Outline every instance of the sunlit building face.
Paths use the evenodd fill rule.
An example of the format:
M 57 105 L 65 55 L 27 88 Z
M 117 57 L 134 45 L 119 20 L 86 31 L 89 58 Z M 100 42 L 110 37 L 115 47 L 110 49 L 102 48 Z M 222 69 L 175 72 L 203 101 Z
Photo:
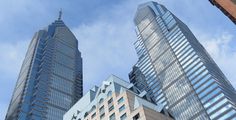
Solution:
M 215 119 L 236 119 L 236 109 L 235 111 L 236 103 L 236 92 L 225 76 L 203 47 L 198 41 L 188 27 L 174 15 L 163 6 L 155 2 L 149 2 L 139 6 L 135 15 L 134 22 L 136 26 L 137 40 L 134 45 L 139 58 L 139 59 L 136 65 L 145 77 L 144 81 L 144 85 L 147 84 L 145 89 L 147 89 L 149 93 L 157 104 L 163 104 L 175 118 L 180 120 L 187 119 L 196 119 L 200 120 Z M 131 82 L 136 83 L 133 79 Z M 140 83 L 140 79 L 136 81 Z

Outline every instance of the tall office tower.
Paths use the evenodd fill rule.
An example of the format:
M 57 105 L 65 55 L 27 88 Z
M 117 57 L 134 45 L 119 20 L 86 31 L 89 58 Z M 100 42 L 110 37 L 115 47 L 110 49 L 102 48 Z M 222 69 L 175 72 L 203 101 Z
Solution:
M 187 120 L 228 119 L 236 119 L 236 91 L 216 64 L 186 25 L 162 5 L 155 2 L 149 2 L 139 6 L 135 15 L 134 22 L 136 26 L 137 38 L 138 38 L 134 45 L 139 58 L 136 65 L 143 73 L 150 93 L 157 104 L 163 104 L 177 120 L 182 120 L 189 119 Z
M 5 120 L 63 120 L 63 114 L 77 101 L 82 97 L 82 61 L 81 54 L 78 49 L 78 42 L 76 38 L 73 34 L 61 19 L 61 11 L 59 17 L 59 18 L 45 29 L 36 32 L 30 44 L 21 68 L 19 76 L 12 97 Z
M 227 16 L 236 24 L 236 0 L 209 0 L 211 3 L 217 7 Z

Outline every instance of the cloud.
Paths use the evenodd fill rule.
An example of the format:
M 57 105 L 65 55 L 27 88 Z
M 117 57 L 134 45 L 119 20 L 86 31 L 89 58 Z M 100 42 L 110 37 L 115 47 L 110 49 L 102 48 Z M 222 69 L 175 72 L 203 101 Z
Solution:
M 0 63 L 0 74 L 1 72 L 0 83 L 1 87 L 0 96 L 4 96 L 5 97 L 1 97 L 0 101 L 1 105 L 0 106 L 1 110 L 0 115 L 3 118 L 6 114 L 7 109 L 10 102 L 11 96 L 20 70 L 20 67 L 23 61 L 27 49 L 28 43 L 29 45 L 29 40 L 25 41 L 20 41 L 20 40 L 13 43 L 6 42 L 2 42 L 0 45 L 0 58 L 1 62 Z
M 13 74 L 19 70 L 19 67 L 16 66 L 19 66 L 22 62 L 24 57 L 27 49 L 28 43 L 29 45 L 29 40 L 23 41 L 19 41 L 21 40 L 14 42 L 10 43 L 6 42 L 4 43 L 3 41 L 0 45 L 0 58 L 1 60 L 0 65 L 2 69 L 0 69 L 1 72 L 10 73 L 14 72 Z
M 84 83 L 85 91 L 90 88 L 94 85 L 100 85 L 103 80 L 107 78 L 111 74 L 115 74 L 124 78 L 128 81 L 128 73 L 130 72 L 132 65 L 134 65 L 136 61 L 136 56 L 133 44 L 136 38 L 132 21 L 125 20 L 125 22 L 122 20 L 108 19 L 102 18 L 91 24 L 83 24 L 72 30 L 75 34 L 79 42 L 79 50 L 82 52 L 84 73 Z M 118 13 L 121 14 L 123 13 Z
M 232 45 L 234 41 L 235 36 L 231 33 L 227 32 L 223 32 L 220 34 L 214 35 L 201 33 L 198 35 L 199 39 L 203 45 L 209 53 L 216 63 L 220 68 L 229 80 L 234 87 L 236 88 L 236 75 L 235 77 L 236 65 L 235 63 L 236 59 L 236 49 Z

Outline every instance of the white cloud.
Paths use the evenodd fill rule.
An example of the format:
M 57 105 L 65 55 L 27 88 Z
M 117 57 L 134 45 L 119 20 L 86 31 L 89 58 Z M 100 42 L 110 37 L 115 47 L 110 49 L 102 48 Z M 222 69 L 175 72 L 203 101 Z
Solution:
M 17 41 L 15 42 L 9 43 L 5 42 L 7 43 L 2 42 L 0 45 L 0 57 L 1 61 L 0 64 L 1 68 L 0 71 L 6 73 L 10 73 L 11 75 L 19 72 L 19 67 L 21 64 L 25 55 L 29 41 Z M 15 73 L 12 73 L 13 72 Z
M 0 102 L 1 103 L 0 108 L 1 108 L 0 115 L 3 118 L 6 114 L 7 109 L 10 102 L 10 98 L 12 94 L 14 86 L 16 83 L 16 82 L 20 68 L 21 65 L 25 55 L 29 41 L 17 41 L 13 43 L 3 42 L 0 45 L 0 74 L 1 72 L 0 80 L 1 78 L 0 83 L 1 87 L 0 96 L 4 96 L 5 97 L 1 97 Z
M 209 34 L 206 34 L 202 33 L 198 34 L 199 39 L 203 45 L 209 53 L 216 63 L 221 69 L 226 76 L 236 89 L 236 75 L 235 77 L 236 65 L 235 63 L 236 59 L 236 50 L 232 45 L 233 42 L 235 41 L 232 39 L 236 37 L 232 34 L 227 32 L 222 32 L 221 34 L 213 36 Z
M 134 51 L 133 43 L 136 37 L 134 32 L 130 34 L 130 31 L 133 31 L 132 26 L 128 23 L 119 23 L 119 20 L 115 23 L 109 22 L 104 20 L 100 20 L 92 24 L 88 25 L 84 24 L 73 30 L 79 42 L 79 50 L 82 52 L 84 73 L 84 80 L 85 90 L 91 88 L 91 84 L 100 85 L 102 81 L 106 78 L 111 74 L 117 74 L 117 75 L 127 79 L 128 73 L 131 69 L 132 65 L 135 64 L 136 60 L 135 49 Z

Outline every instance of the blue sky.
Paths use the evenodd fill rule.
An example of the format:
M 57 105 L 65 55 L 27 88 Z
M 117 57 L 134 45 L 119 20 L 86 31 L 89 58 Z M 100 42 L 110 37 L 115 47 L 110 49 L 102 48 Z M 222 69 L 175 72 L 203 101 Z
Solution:
M 61 7 L 63 10 L 63 14 L 62 18 L 66 24 L 76 36 L 79 42 L 79 48 L 82 53 L 84 69 L 84 84 L 85 92 L 94 85 L 100 85 L 101 81 L 107 78 L 110 74 L 114 74 L 124 79 L 128 80 L 128 74 L 135 63 L 137 59 L 133 44 L 136 40 L 136 36 L 134 30 L 133 18 L 138 4 L 148 1 L 146 0 L 69 0 L 20 0 L 1 0 L 0 3 L 0 75 L 0 82 L 1 86 L 0 91 L 0 118 L 4 119 L 17 78 L 24 57 L 29 43 L 34 33 L 40 29 L 42 29 L 55 20 L 58 16 L 58 12 Z M 185 23 L 186 23 L 199 40 L 207 50 L 222 70 L 223 72 L 236 88 L 236 77 L 235 73 L 236 69 L 236 26 L 219 10 L 216 7 L 212 6 L 208 0 L 156 0 L 164 5 Z

